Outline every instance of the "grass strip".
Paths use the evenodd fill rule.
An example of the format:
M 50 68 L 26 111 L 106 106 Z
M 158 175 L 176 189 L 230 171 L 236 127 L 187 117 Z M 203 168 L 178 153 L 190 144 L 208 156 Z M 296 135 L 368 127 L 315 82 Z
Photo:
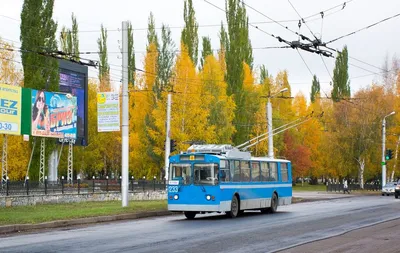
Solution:
M 21 224 L 34 224 L 44 222 L 59 220 L 65 220 L 79 218 L 121 214 L 132 213 L 147 211 L 160 211 L 167 210 L 167 200 L 162 201 L 131 201 L 127 207 L 123 208 L 121 201 L 88 202 L 61 204 L 44 204 L 33 206 L 20 206 L 4 208 L 0 208 L 0 225 Z

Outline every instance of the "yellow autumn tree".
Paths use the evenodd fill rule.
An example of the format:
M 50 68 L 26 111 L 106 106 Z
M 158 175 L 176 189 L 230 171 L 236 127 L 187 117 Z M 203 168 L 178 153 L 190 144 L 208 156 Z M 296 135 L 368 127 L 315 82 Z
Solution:
M 214 143 L 217 141 L 217 137 L 215 133 L 215 126 L 209 126 L 208 121 L 210 114 L 209 109 L 211 101 L 210 98 L 209 93 L 203 86 L 199 78 L 194 65 L 189 57 L 188 52 L 183 43 L 181 45 L 181 53 L 177 58 L 174 70 L 175 77 L 173 81 L 173 87 L 174 93 L 172 97 L 171 124 L 171 138 L 177 141 L 178 150 L 185 150 L 189 146 L 183 142 L 202 140 L 207 143 Z M 164 121 L 157 120 L 156 125 L 158 129 L 163 129 Z M 163 113 L 155 111 L 155 115 Z M 163 110 L 161 105 L 158 109 Z
M 145 72 L 141 75 L 136 75 L 135 88 L 130 91 L 130 106 L 129 110 L 130 116 L 130 171 L 136 178 L 145 176 L 148 177 L 158 176 L 160 172 L 158 161 L 160 157 L 155 149 L 159 148 L 158 144 L 153 142 L 154 135 L 152 127 L 153 123 L 152 112 L 157 105 L 156 96 L 154 92 L 154 87 L 157 80 L 157 76 L 158 66 L 157 67 L 158 54 L 157 45 L 154 43 L 150 43 L 147 49 L 143 64 Z
M 8 155 L 7 159 L 8 175 L 11 180 L 20 180 L 24 178 L 26 173 L 27 166 L 30 154 L 29 142 L 24 142 L 21 136 L 7 135 L 7 151 Z M 0 47 L 3 48 L 0 52 L 0 83 L 7 84 L 15 86 L 22 86 L 22 72 L 18 69 L 14 63 L 15 53 L 12 51 L 6 49 L 12 49 L 12 45 L 1 40 L 0 37 Z M 4 135 L 0 135 L 0 144 L 1 152 L 3 147 Z M 0 162 L 0 166 L 2 166 L 1 161 Z
M 235 105 L 232 96 L 227 96 L 226 89 L 227 91 L 227 85 L 224 79 L 224 73 L 220 64 L 212 54 L 206 57 L 203 69 L 200 75 L 202 83 L 202 91 L 209 102 L 209 108 L 206 109 L 209 111 L 208 125 L 209 125 L 208 131 L 215 130 L 216 139 L 214 143 L 220 144 L 232 142 L 231 138 L 235 130 L 233 123 Z

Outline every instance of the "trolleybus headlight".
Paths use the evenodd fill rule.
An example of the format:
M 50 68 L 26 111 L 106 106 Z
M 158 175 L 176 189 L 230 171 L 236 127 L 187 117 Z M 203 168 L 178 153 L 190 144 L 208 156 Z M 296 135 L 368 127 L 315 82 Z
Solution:
M 210 195 L 206 195 L 206 199 L 209 200 L 211 200 L 211 196 Z
M 174 195 L 174 200 L 178 200 L 179 199 L 179 195 L 175 194 L 177 195 Z
M 213 201 L 215 200 L 215 196 L 213 196 L 211 197 Z
M 171 196 L 170 194 L 169 199 L 172 200 L 173 198 L 172 194 Z

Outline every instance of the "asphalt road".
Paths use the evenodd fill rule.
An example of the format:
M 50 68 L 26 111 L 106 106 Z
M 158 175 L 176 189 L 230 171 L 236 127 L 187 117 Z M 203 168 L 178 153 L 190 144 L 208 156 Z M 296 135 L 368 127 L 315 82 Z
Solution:
M 181 215 L 105 224 L 80 228 L 74 228 L 31 234 L 24 234 L 0 238 L 0 252 L 131 252 L 274 252 L 310 242 L 340 235 L 353 230 L 400 218 L 400 201 L 392 197 L 370 196 L 352 196 L 347 198 L 301 203 L 279 207 L 278 213 L 265 215 L 258 212 L 247 213 L 236 219 L 229 219 L 222 215 L 199 215 L 196 219 L 191 221 L 187 220 Z M 307 245 L 312 247 L 312 243 Z

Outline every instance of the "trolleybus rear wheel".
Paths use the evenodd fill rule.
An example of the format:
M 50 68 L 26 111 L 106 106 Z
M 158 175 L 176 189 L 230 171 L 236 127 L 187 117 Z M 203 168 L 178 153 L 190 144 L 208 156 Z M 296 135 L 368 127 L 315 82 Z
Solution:
M 238 199 L 236 195 L 234 195 L 232 199 L 231 206 L 231 211 L 227 212 L 227 215 L 232 218 L 236 218 L 239 214 L 240 210 L 240 207 Z
M 268 212 L 271 213 L 275 213 L 277 211 L 278 205 L 278 198 L 276 193 L 274 193 L 271 200 L 271 206 L 272 207 L 268 208 Z
M 184 214 L 187 219 L 191 220 L 195 218 L 196 214 L 196 212 L 190 211 L 185 211 Z

